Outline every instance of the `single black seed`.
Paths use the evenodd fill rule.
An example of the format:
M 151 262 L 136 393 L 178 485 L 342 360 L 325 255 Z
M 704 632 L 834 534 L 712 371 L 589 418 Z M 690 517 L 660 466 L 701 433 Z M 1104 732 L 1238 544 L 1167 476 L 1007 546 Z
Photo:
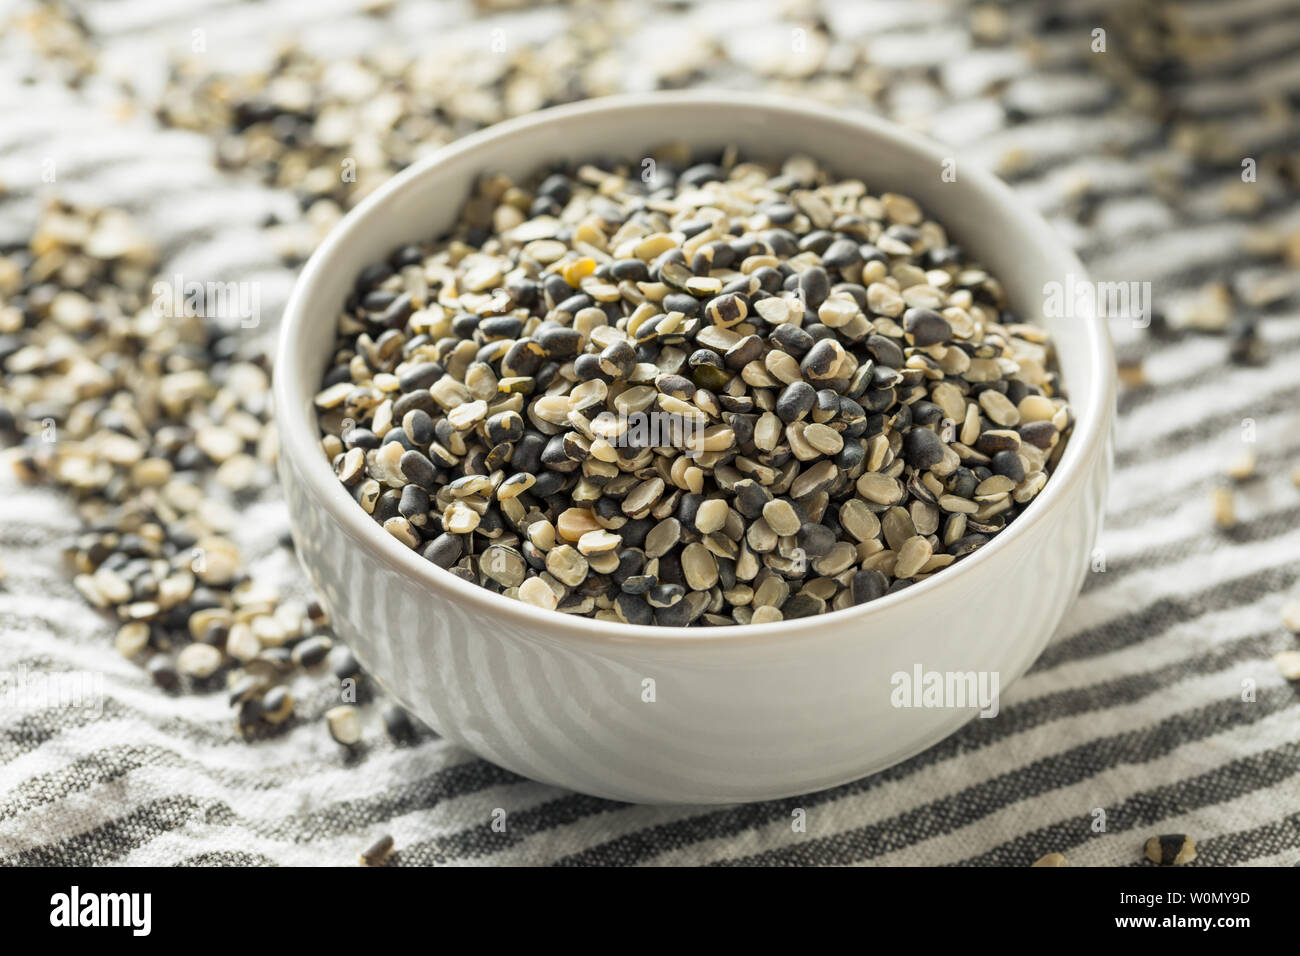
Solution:
M 888 580 L 882 572 L 874 569 L 863 569 L 856 572 L 852 577 L 850 586 L 853 603 L 859 605 L 876 599 L 883 595 L 888 590 Z
M 437 483 L 437 470 L 427 456 L 417 450 L 408 450 L 401 457 L 399 464 L 402 473 L 408 480 L 431 490 L 435 488 Z
M 813 337 L 803 329 L 790 324 L 783 324 L 776 327 L 770 336 L 770 340 L 775 346 L 797 358 L 802 358 L 815 343 Z
M 1025 474 L 1023 463 L 1019 455 L 1015 451 L 1005 450 L 996 453 L 992 458 L 993 473 L 1004 476 L 1018 483 L 1024 480 Z
M 463 547 L 460 536 L 448 533 L 443 533 L 428 543 L 421 553 L 424 558 L 445 569 L 449 568 L 459 560 L 463 551 Z
M 788 424 L 801 420 L 811 411 L 816 401 L 816 391 L 813 386 L 803 381 L 798 381 L 786 386 L 781 393 L 777 400 L 775 410 L 778 417 L 783 421 Z
M 936 311 L 926 308 L 908 308 L 904 314 L 904 329 L 913 345 L 926 347 L 951 341 L 952 328 L 946 319 Z
M 409 392 L 421 389 L 428 389 L 444 376 L 445 371 L 439 363 L 427 362 L 411 367 L 399 376 L 398 382 L 402 392 Z
M 806 308 L 815 312 L 822 304 L 828 296 L 830 287 L 830 281 L 826 270 L 818 266 L 812 266 L 799 274 L 797 287 L 799 295 L 803 298 Z
M 845 269 L 861 263 L 862 259 L 857 243 L 847 239 L 840 239 L 831 244 L 822 255 L 822 262 L 825 267 L 843 271 Z
M 935 432 L 923 427 L 915 427 L 906 433 L 903 441 L 904 459 L 909 466 L 922 470 L 927 470 L 942 462 L 947 447 L 943 441 Z
M 372 867 L 383 866 L 388 860 L 393 850 L 394 840 L 391 835 L 384 835 L 360 854 L 360 861 L 363 866 Z
M 146 668 L 153 682 L 166 691 L 173 691 L 178 688 L 180 681 L 179 675 L 172 661 L 164 655 L 157 655 L 149 659 Z
M 382 713 L 382 717 L 386 732 L 393 739 L 399 741 L 409 740 L 414 734 L 414 728 L 411 720 L 406 711 L 399 705 L 390 703 L 385 706 Z
M 338 645 L 330 651 L 328 657 L 330 669 L 337 679 L 344 680 L 357 677 L 360 673 L 360 666 L 350 650 L 346 646 Z
M 820 557 L 829 553 L 836 543 L 836 535 L 824 525 L 812 523 L 805 523 L 799 529 L 796 536 L 798 545 L 805 553 L 807 557 Z
M 625 591 L 614 598 L 619 610 L 630 625 L 647 626 L 655 623 L 656 610 L 641 594 Z

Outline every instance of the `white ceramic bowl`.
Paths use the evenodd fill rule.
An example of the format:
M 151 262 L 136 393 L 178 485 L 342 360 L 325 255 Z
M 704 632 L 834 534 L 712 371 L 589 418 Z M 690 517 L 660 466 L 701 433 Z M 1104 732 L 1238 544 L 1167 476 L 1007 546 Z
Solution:
M 476 176 L 498 170 L 519 178 L 551 160 L 602 155 L 636 157 L 671 139 L 708 149 L 736 143 L 746 155 L 779 160 L 792 153 L 812 154 L 842 176 L 861 177 L 874 193 L 892 190 L 913 196 L 1004 283 L 1013 307 L 1029 318 L 1041 315 L 1044 283 L 1084 274 L 1079 262 L 1041 219 L 992 176 L 959 163 L 956 183 L 940 178 L 947 152 L 879 119 L 774 98 L 726 93 L 678 93 L 608 98 L 539 112 L 466 137 L 405 171 L 361 203 L 327 238 L 306 265 L 284 315 L 274 383 L 283 482 L 299 554 L 340 635 L 388 693 L 444 736 L 497 764 L 534 779 L 608 798 L 647 803 L 726 803 L 783 797 L 830 787 L 888 767 L 946 737 L 976 713 L 970 708 L 896 708 L 891 701 L 895 672 L 996 672 L 1003 690 L 1039 655 L 1078 592 L 1099 527 L 1108 475 L 1115 385 L 1113 356 L 1105 324 L 1090 317 L 1048 320 L 1078 423 L 1058 470 L 1029 509 L 980 551 L 922 583 L 864 606 L 800 620 L 744 627 L 678 629 L 620 625 L 537 610 L 462 581 L 401 546 L 357 506 L 336 479 L 319 446 L 312 401 L 331 351 L 337 316 L 359 270 L 408 241 L 430 239 L 451 225 Z

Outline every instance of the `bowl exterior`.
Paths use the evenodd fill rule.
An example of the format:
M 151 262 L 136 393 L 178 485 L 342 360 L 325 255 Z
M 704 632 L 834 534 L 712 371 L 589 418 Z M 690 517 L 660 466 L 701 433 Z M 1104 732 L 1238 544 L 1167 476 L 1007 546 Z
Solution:
M 1106 450 L 1098 448 L 1070 499 L 1058 502 L 1052 522 L 1039 522 L 1016 548 L 999 552 L 924 601 L 898 603 L 860 620 L 815 622 L 794 637 L 736 644 L 666 644 L 658 648 L 616 641 L 574 640 L 576 625 L 557 615 L 539 612 L 532 624 L 482 615 L 430 591 L 399 569 L 378 563 L 313 501 L 293 460 L 283 458 L 282 473 L 299 554 L 340 635 L 392 697 L 444 736 L 497 764 L 529 778 L 608 798 L 645 803 L 730 803 L 783 797 L 829 787 L 877 771 L 926 748 L 976 716 L 977 707 L 898 707 L 896 675 L 922 672 L 995 674 L 1002 690 L 1030 666 L 1066 613 L 1086 572 L 1098 528 L 1107 476 Z
M 909 192 L 952 224 L 957 240 L 982 251 L 1020 309 L 1032 308 L 1045 282 L 1079 266 L 1040 221 L 1008 208 L 1011 193 L 986 177 L 971 175 L 960 189 L 938 184 L 939 152 L 869 123 L 795 105 L 728 97 L 655 95 L 604 106 L 586 103 L 510 124 L 508 133 L 477 134 L 410 170 L 352 213 L 312 258 L 286 313 L 276 372 L 276 412 L 281 434 L 280 470 L 299 556 L 341 636 L 388 693 L 442 735 L 503 767 L 533 779 L 612 799 L 652 803 L 731 803 L 789 796 L 836 785 L 885 768 L 937 742 L 977 715 L 980 706 L 902 706 L 902 688 L 918 674 L 995 676 L 1002 691 L 1031 665 L 1065 615 L 1087 571 L 1099 529 L 1110 463 L 1114 384 L 1104 327 L 1094 319 L 1048 326 L 1061 344 L 1067 386 L 1087 404 L 1086 434 L 1067 449 L 1068 479 L 1054 477 L 1035 506 L 982 551 L 913 589 L 857 610 L 745 630 L 743 637 L 663 636 L 662 629 L 606 627 L 493 597 L 402 552 L 351 500 L 332 477 L 315 438 L 309 401 L 331 349 L 334 315 L 357 271 L 401 242 L 431 234 L 449 223 L 474 174 L 501 168 L 517 173 L 549 156 L 635 153 L 660 140 L 648 130 L 667 127 L 693 143 L 736 143 L 758 151 L 777 129 L 793 129 L 801 148 L 867 180 L 870 186 Z

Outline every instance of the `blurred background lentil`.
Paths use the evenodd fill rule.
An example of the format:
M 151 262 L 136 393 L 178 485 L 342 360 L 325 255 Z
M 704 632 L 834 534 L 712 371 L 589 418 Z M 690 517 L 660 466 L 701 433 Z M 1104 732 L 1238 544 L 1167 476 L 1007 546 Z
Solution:
M 269 334 L 299 264 L 340 215 L 393 172 L 468 131 L 543 107 L 612 92 L 703 86 L 771 90 L 886 116 L 952 145 L 955 159 L 997 170 L 1075 246 L 1097 280 L 1151 281 L 1156 308 L 1150 328 L 1113 320 L 1124 382 L 1117 487 L 1098 565 L 1072 622 L 1019 690 L 1032 699 L 1005 731 L 976 726 L 883 777 L 818 796 L 830 835 L 861 828 L 865 791 L 889 789 L 885 821 L 927 804 L 958 800 L 976 836 L 958 850 L 915 828 L 892 855 L 861 841 L 792 839 L 783 802 L 730 813 L 619 809 L 610 835 L 579 839 L 540 808 L 533 832 L 498 838 L 486 827 L 496 804 L 612 814 L 612 807 L 520 781 L 432 738 L 373 706 L 363 680 L 358 712 L 333 713 L 331 743 L 320 719 L 339 702 L 335 680 L 294 674 L 256 723 L 265 733 L 232 779 L 193 754 L 194 741 L 243 746 L 224 693 L 168 698 L 141 689 L 180 683 L 169 661 L 152 658 L 148 675 L 111 656 L 113 625 L 87 607 L 58 553 L 93 521 L 36 469 L 34 486 L 4 489 L 0 527 L 10 573 L 0 597 L 7 665 L 108 671 L 112 720 L 129 725 L 128 742 L 98 736 L 84 717 L 47 711 L 24 714 L 8 728 L 2 759 L 31 762 L 2 799 L 26 810 L 0 825 L 0 850 L 18 861 L 313 862 L 352 859 L 386 827 L 396 835 L 396 862 L 624 860 L 619 834 L 671 823 L 673 840 L 630 857 L 699 862 L 756 853 L 758 862 L 1028 862 L 1065 847 L 1074 863 L 1138 861 L 1147 832 L 1083 839 L 1061 823 L 1094 803 L 1002 819 L 1009 795 L 972 808 L 955 752 L 985 747 L 978 779 L 1008 772 L 1032 757 L 1055 763 L 1059 778 L 1137 805 L 1125 828 L 1183 819 L 1204 862 L 1280 861 L 1300 845 L 1295 818 L 1282 817 L 1275 794 L 1300 772 L 1296 741 L 1273 729 L 1297 704 L 1269 659 L 1295 648 L 1278 612 L 1297 579 L 1300 515 L 1296 487 L 1295 300 L 1300 260 L 1296 103 L 1300 101 L 1300 4 L 1275 0 L 1156 2 L 665 2 L 212 3 L 135 0 L 77 4 L 12 1 L 0 10 L 0 90 L 12 107 L 0 127 L 0 313 L 5 373 L 0 409 L 6 444 L 34 446 L 62 399 L 82 301 L 128 316 L 144 308 L 154 275 L 256 283 L 266 321 L 251 330 L 215 315 L 216 330 L 169 329 L 143 353 L 225 374 L 234 365 L 265 368 Z M 219 509 L 237 507 L 243 520 L 228 523 L 248 580 L 303 608 L 310 597 L 283 541 L 285 522 L 267 466 L 274 452 L 249 432 L 240 454 L 255 463 L 221 473 L 209 457 L 188 467 Z M 34 835 L 44 821 L 123 774 L 133 785 L 122 800 L 71 814 L 66 840 Z M 248 797 L 245 773 L 317 807 L 315 823 Z M 144 813 L 142 835 L 86 851 L 71 839 Z M 1064 742 L 1023 743 L 1034 701 L 1064 726 Z M 218 429 L 232 407 L 200 397 L 191 412 Z M 1243 674 L 1260 682 L 1259 700 L 1245 712 L 1233 703 Z M 929 773 L 930 790 L 895 794 L 889 781 Z M 137 364 L 110 367 L 118 393 L 131 394 Z M 189 654 L 187 682 L 202 690 L 208 655 Z M 93 481 L 102 462 L 94 448 L 72 477 Z M 1155 760 L 1163 770 L 1136 782 L 1122 768 Z M 182 767 L 180 788 L 161 785 L 160 766 Z M 355 674 L 355 663 L 330 657 L 334 679 Z M 1182 689 L 1184 707 L 1171 711 L 1163 687 Z M 354 796 L 367 806 L 359 818 L 337 808 Z M 367 762 L 366 779 L 331 769 Z M 300 610 L 300 633 L 326 632 Z M 288 774 L 291 760 L 309 761 L 313 773 Z M 1242 160 L 1254 160 L 1256 181 L 1243 182 Z M 1105 29 L 1106 52 L 1093 52 L 1095 29 Z M 231 693 L 242 727 L 247 696 Z

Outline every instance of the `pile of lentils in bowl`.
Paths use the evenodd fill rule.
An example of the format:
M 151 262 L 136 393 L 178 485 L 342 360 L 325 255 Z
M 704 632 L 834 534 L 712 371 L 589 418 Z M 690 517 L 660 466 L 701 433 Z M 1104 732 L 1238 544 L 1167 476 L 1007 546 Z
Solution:
M 778 166 L 742 160 L 734 149 L 700 157 L 669 147 L 646 160 L 553 166 L 521 185 L 500 174 L 481 178 L 451 233 L 436 242 L 405 246 L 362 271 L 339 319 L 335 351 L 316 399 L 325 453 L 351 496 L 398 542 L 449 573 L 535 607 L 637 625 L 728 625 L 775 622 L 863 604 L 934 575 L 985 545 L 1033 501 L 1060 457 L 1072 423 L 1046 333 L 1007 311 L 1002 287 L 906 195 L 872 194 L 862 180 L 835 178 L 810 158 L 794 157 Z

